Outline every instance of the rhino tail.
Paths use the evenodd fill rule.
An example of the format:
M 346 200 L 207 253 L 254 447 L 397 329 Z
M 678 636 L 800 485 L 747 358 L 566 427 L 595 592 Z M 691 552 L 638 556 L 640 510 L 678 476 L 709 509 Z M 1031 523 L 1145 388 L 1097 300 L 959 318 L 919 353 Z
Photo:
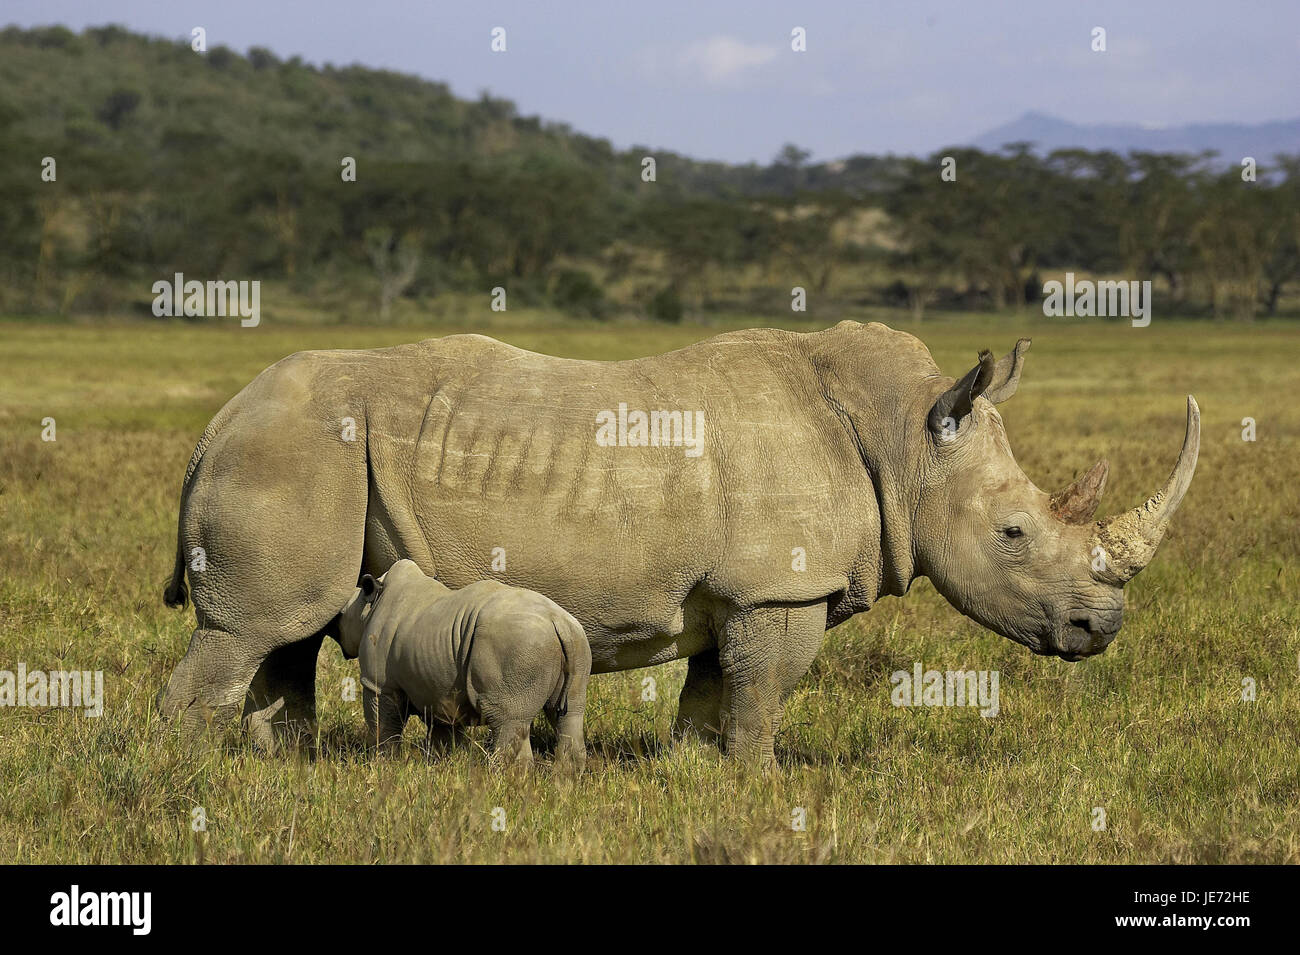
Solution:
M 188 590 L 185 577 L 185 566 L 184 555 L 180 547 L 178 538 L 177 553 L 172 576 L 164 591 L 164 601 L 167 606 L 175 608 L 183 608 L 188 600 Z
M 564 618 L 553 619 L 553 625 L 560 644 L 563 658 L 563 669 L 562 680 L 555 712 L 557 717 L 565 715 L 568 710 L 568 692 L 576 668 L 583 666 L 584 661 L 588 672 L 590 668 L 590 646 L 583 627 L 572 617 L 566 614 Z
M 171 578 L 164 590 L 164 601 L 167 606 L 175 608 L 183 608 L 188 601 L 189 593 L 186 582 L 186 566 L 183 542 L 183 522 L 186 502 L 193 477 L 210 442 L 225 424 L 230 415 L 228 403 L 211 420 L 193 451 L 183 481 L 178 519 L 177 543 L 173 570 Z

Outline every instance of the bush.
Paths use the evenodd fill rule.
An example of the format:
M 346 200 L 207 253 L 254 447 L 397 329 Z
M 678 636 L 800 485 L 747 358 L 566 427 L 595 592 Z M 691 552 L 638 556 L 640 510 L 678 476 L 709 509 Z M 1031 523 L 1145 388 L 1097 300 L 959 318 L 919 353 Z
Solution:
M 248 50 L 247 58 L 255 70 L 262 70 L 278 66 L 280 62 L 278 58 L 269 50 L 264 47 L 253 47 Z
M 682 320 L 684 310 L 682 302 L 675 286 L 670 284 L 659 291 L 652 297 L 647 305 L 647 313 L 654 319 L 665 322 L 678 323 Z
M 668 285 L 655 292 L 654 297 L 646 306 L 646 311 L 650 317 L 662 322 L 680 322 L 682 314 L 681 296 L 677 294 L 677 286 Z
M 555 272 L 551 284 L 550 296 L 554 305 L 564 310 L 599 318 L 604 315 L 605 299 L 603 288 L 587 270 L 563 267 Z

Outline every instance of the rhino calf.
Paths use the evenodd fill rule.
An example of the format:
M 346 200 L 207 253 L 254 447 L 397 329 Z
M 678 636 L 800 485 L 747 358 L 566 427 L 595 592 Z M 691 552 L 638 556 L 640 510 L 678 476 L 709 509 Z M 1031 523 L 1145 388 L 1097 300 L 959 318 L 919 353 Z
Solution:
M 556 764 L 570 771 L 580 770 L 585 762 L 583 716 L 591 667 L 591 649 L 580 622 L 543 594 L 489 580 L 452 590 L 424 574 L 413 561 L 403 558 L 378 579 L 366 574 L 340 616 L 339 641 L 346 656 L 360 658 L 364 710 L 370 737 L 383 750 L 395 747 L 411 714 L 418 714 L 425 721 L 431 746 L 463 725 L 481 722 L 491 727 L 493 758 L 512 764 L 531 764 L 530 727 L 535 716 L 544 709 L 557 731 Z

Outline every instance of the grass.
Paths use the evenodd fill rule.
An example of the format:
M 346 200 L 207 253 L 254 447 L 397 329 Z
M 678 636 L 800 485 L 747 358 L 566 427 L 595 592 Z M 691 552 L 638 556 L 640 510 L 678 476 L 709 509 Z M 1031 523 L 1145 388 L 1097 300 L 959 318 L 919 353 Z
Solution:
M 580 323 L 537 314 L 399 328 L 291 325 L 0 322 L 0 668 L 104 670 L 105 714 L 97 719 L 62 709 L 0 708 L 0 862 L 1151 862 L 1300 862 L 1300 596 L 1297 592 L 1300 325 L 1156 321 L 1144 330 L 1119 322 L 969 315 L 893 325 L 918 332 L 946 373 L 964 372 L 982 346 L 1003 354 L 1024 333 L 1035 337 L 1019 395 L 1002 409 L 1019 463 L 1041 487 L 1061 486 L 1103 454 L 1112 461 L 1109 509 L 1132 506 L 1164 479 L 1177 453 L 1188 391 L 1204 409 L 1201 463 L 1190 494 L 1154 564 L 1129 587 L 1125 631 L 1104 655 L 1075 664 L 1037 658 L 957 614 L 922 579 L 904 600 L 889 599 L 829 634 L 823 653 L 788 705 L 774 773 L 757 778 L 704 745 L 668 741 L 683 664 L 595 677 L 588 722 L 590 770 L 575 782 L 541 769 L 523 781 L 492 772 L 475 744 L 431 761 L 412 743 L 394 760 L 365 756 L 360 704 L 343 700 L 344 680 L 357 672 L 328 640 L 320 655 L 321 747 L 314 757 L 264 758 L 233 737 L 186 742 L 158 722 L 151 701 L 187 644 L 194 617 L 164 608 L 160 592 L 172 564 L 178 487 L 194 442 L 212 413 L 262 368 L 295 349 L 383 345 L 462 330 L 485 331 L 524 347 L 572 357 L 619 358 L 663 351 L 712 334 L 713 327 Z M 893 708 L 888 675 L 920 660 L 926 668 L 999 670 L 1002 711 L 992 720 L 962 708 Z M 57 442 L 39 440 L 44 416 L 57 419 Z M 1258 441 L 1241 440 L 1242 417 L 1257 420 Z M 194 808 L 203 807 L 207 832 L 192 831 Z M 642 701 L 645 677 L 656 680 L 656 701 Z M 1092 829 L 1094 806 L 1106 810 L 1106 829 Z M 1256 683 L 1258 700 L 1242 701 L 1244 679 Z M 805 831 L 790 826 L 796 806 L 806 810 Z M 505 831 L 493 829 L 495 808 L 504 809 Z

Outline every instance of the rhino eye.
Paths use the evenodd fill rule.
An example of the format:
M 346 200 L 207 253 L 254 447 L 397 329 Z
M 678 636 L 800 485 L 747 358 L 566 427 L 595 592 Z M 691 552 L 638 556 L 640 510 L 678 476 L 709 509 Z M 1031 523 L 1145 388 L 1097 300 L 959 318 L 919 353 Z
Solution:
M 1023 530 L 1018 526 L 1010 526 L 1005 528 L 1003 533 L 1009 538 L 1019 538 L 1023 536 Z

